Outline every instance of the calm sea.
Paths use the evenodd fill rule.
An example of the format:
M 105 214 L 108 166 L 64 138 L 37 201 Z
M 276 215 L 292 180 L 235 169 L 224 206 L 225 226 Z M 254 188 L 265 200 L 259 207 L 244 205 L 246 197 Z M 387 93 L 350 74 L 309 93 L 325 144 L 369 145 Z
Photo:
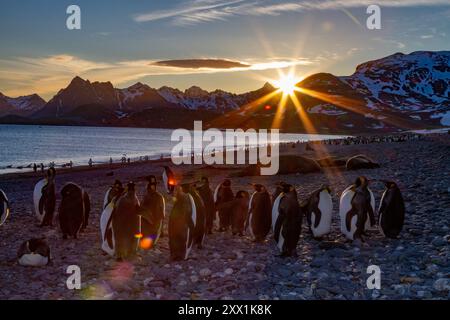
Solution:
M 124 155 L 128 158 L 136 159 L 142 156 L 147 156 L 151 159 L 158 158 L 162 155 L 170 155 L 171 149 L 177 143 L 170 140 L 173 129 L 129 128 L 53 126 L 0 125 L 0 174 L 5 173 L 30 170 L 33 163 L 48 165 L 52 161 L 58 166 L 72 161 L 74 165 L 87 165 L 91 157 L 94 163 L 107 163 L 112 156 L 114 162 L 119 162 Z M 339 138 L 341 136 L 297 134 L 280 134 L 280 142 L 289 142 Z

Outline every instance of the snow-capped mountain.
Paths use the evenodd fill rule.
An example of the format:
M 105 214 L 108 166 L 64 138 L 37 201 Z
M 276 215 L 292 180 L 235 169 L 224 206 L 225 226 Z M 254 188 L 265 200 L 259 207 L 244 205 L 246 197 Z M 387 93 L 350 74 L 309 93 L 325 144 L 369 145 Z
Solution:
M 442 115 L 448 114 L 450 107 L 450 51 L 432 52 L 419 51 L 407 55 L 399 53 L 377 60 L 364 63 L 358 66 L 355 73 L 348 77 L 340 77 L 343 81 L 347 83 L 355 90 L 364 95 L 368 106 L 374 109 L 382 110 L 388 108 L 403 113 L 408 113 L 412 119 L 418 120 L 438 118 Z
M 296 85 L 304 89 L 295 95 L 316 129 L 323 132 L 356 131 L 390 131 L 399 129 L 445 125 L 450 126 L 450 51 L 439 52 L 414 52 L 407 55 L 399 53 L 377 60 L 367 62 L 358 66 L 354 74 L 340 77 L 325 73 L 312 74 Z M 69 119 L 80 123 L 118 125 L 156 125 L 160 127 L 169 126 L 178 122 L 172 120 L 182 114 L 188 119 L 211 120 L 211 125 L 222 127 L 272 127 L 282 94 L 268 83 L 257 90 L 241 94 L 236 94 L 220 90 L 209 92 L 195 85 L 183 91 L 165 86 L 157 89 L 139 82 L 127 88 L 122 89 L 114 88 L 111 82 L 91 82 L 76 76 L 66 88 L 62 89 L 46 104 L 39 96 L 35 95 L 13 99 L 0 95 L 0 115 L 13 114 L 18 110 L 34 111 L 33 119 Z M 294 131 L 305 131 L 304 123 L 299 122 L 299 113 L 291 100 L 285 109 L 278 113 L 280 129 Z M 269 100 L 260 98 L 270 94 Z
M 0 93 L 0 115 L 10 114 L 19 115 L 28 115 L 41 109 L 46 103 L 39 95 L 35 94 L 13 98 L 6 96 Z

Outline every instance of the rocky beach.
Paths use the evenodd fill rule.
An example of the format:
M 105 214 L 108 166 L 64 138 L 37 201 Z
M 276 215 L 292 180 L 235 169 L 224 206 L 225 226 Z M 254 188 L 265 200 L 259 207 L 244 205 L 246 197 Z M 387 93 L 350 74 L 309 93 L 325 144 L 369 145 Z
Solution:
M 115 179 L 137 182 L 138 197 L 142 198 L 146 183 L 144 177 L 153 173 L 160 179 L 162 170 L 159 163 L 138 163 L 111 168 L 107 166 L 59 171 L 56 180 L 59 204 L 59 191 L 66 182 L 76 182 L 90 194 L 92 208 L 88 227 L 77 240 L 63 240 L 57 223 L 52 227 L 40 228 L 33 211 L 32 197 L 34 185 L 41 177 L 40 173 L 13 174 L 0 176 L 0 187 L 10 199 L 11 216 L 0 228 L 0 299 L 279 299 L 298 300 L 321 299 L 450 299 L 450 134 L 428 135 L 419 141 L 390 142 L 350 145 L 325 145 L 307 151 L 303 148 L 293 148 L 290 153 L 316 159 L 326 154 L 339 157 L 348 157 L 360 154 L 366 155 L 380 164 L 380 168 L 348 171 L 343 168 L 325 168 L 319 173 L 248 177 L 232 177 L 232 190 L 249 190 L 249 182 L 264 184 L 272 192 L 279 181 L 295 184 L 300 200 L 324 184 L 331 186 L 334 209 L 331 234 L 319 241 L 312 238 L 305 224 L 297 248 L 298 258 L 280 258 L 270 233 L 265 243 L 253 243 L 248 236 L 239 237 L 217 232 L 207 236 L 203 250 L 194 248 L 188 260 L 170 263 L 167 232 L 167 220 L 174 201 L 164 192 L 160 183 L 158 188 L 166 200 L 165 236 L 150 250 L 140 251 L 133 261 L 119 263 L 101 250 L 99 221 L 105 192 Z M 384 239 L 378 231 L 370 231 L 365 244 L 357 245 L 346 240 L 339 230 L 338 204 L 341 192 L 360 175 L 373 179 L 389 179 L 398 183 L 406 204 L 405 226 L 398 239 Z M 29 238 L 46 237 L 51 249 L 52 262 L 46 267 L 33 268 L 17 265 L 16 254 L 20 244 Z M 234 171 L 208 167 L 184 165 L 173 168 L 178 176 L 209 176 L 212 189 Z M 71 264 L 81 267 L 82 290 L 69 290 L 66 285 L 67 269 Z M 372 264 L 381 268 L 381 289 L 369 290 L 366 283 L 368 277 L 367 268 Z M 369 186 L 374 193 L 378 206 L 384 187 L 380 182 Z

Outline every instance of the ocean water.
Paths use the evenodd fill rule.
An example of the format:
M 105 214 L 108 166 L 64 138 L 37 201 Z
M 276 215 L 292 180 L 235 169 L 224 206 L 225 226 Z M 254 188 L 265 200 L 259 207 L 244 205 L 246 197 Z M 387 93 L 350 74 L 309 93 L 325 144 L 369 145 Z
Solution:
M 119 162 L 124 155 L 134 160 L 142 156 L 147 156 L 152 159 L 170 155 L 172 147 L 179 142 L 171 140 L 172 129 L 131 128 L 97 127 L 53 126 L 0 125 L 0 174 L 5 173 L 30 170 L 33 163 L 38 164 L 42 163 L 46 166 L 53 161 L 57 167 L 72 160 L 74 166 L 87 164 L 91 157 L 94 163 L 108 163 L 111 156 L 114 162 Z M 341 136 L 297 134 L 280 134 L 280 142 L 290 142 L 339 138 Z

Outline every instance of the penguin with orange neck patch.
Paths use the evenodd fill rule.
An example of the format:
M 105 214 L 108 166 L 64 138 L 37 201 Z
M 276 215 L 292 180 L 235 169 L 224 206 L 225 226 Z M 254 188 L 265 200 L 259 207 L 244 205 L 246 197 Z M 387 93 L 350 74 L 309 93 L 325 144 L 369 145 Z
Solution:
M 176 185 L 175 176 L 171 169 L 167 166 L 163 166 L 164 169 L 162 175 L 163 182 L 167 193 L 170 195 L 172 195 L 174 191 Z

